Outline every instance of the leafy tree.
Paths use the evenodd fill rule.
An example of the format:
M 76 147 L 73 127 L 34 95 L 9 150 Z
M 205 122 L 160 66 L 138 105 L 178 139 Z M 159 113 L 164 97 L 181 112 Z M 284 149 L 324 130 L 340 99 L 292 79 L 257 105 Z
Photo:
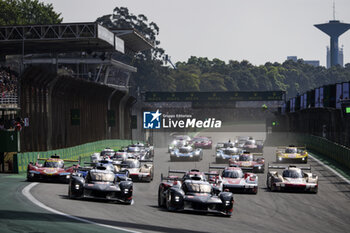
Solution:
M 54 24 L 61 23 L 63 19 L 61 18 L 61 14 L 54 11 L 52 4 L 47 4 L 40 2 L 37 0 L 0 0 L 0 26 L 13 25 L 38 24 Z

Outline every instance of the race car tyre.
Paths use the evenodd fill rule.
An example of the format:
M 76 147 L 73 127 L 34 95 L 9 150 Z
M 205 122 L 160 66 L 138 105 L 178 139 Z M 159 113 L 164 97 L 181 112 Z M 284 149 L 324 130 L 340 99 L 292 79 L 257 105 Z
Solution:
M 168 211 L 172 211 L 171 202 L 171 193 L 170 195 L 167 191 L 166 197 L 165 204 L 166 202 L 166 207 Z
M 158 206 L 160 207 L 164 207 L 164 202 L 162 197 L 161 196 L 161 190 L 159 187 L 158 194 Z
M 267 188 L 271 191 L 271 177 L 267 179 L 266 184 Z
M 33 180 L 33 178 L 28 175 L 30 174 L 27 174 L 27 180 L 28 182 L 32 182 Z
M 254 188 L 253 187 L 253 191 L 252 189 L 253 194 L 257 194 L 258 192 L 258 187 Z

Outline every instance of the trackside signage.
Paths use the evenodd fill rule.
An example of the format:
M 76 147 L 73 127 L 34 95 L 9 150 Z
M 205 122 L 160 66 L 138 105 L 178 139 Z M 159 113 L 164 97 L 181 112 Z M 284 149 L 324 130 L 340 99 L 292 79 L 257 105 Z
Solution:
M 143 129 L 157 129 L 164 128 L 162 129 L 181 128 L 221 128 L 222 121 L 214 118 L 208 118 L 203 120 L 201 119 L 194 118 L 189 114 L 172 114 L 172 115 L 160 113 L 158 109 L 156 112 L 143 112 Z

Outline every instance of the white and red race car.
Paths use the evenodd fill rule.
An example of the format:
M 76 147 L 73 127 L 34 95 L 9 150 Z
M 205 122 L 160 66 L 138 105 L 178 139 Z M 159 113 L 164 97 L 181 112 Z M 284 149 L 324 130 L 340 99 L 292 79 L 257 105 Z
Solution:
M 213 166 L 209 166 L 209 169 L 223 169 L 221 176 L 217 176 L 214 181 L 212 178 L 211 181 L 216 187 L 221 186 L 221 190 L 226 190 L 233 193 L 250 193 L 257 194 L 258 190 L 258 177 L 256 174 L 252 173 L 243 173 L 242 169 L 239 167 L 231 167 Z
M 272 168 L 277 170 L 278 169 L 283 169 L 283 172 L 275 171 L 268 171 L 267 176 L 267 188 L 272 191 L 290 191 L 305 192 L 318 193 L 318 176 L 310 172 L 310 173 L 303 172 L 302 170 L 310 170 L 311 172 L 311 167 L 298 167 L 290 165 L 288 166 L 268 166 L 268 169 Z
M 229 166 L 232 167 L 240 167 L 243 171 L 247 171 L 257 173 L 264 173 L 265 165 L 265 160 L 261 153 L 257 153 L 243 152 L 244 153 L 240 154 L 238 160 L 233 158 L 229 160 Z

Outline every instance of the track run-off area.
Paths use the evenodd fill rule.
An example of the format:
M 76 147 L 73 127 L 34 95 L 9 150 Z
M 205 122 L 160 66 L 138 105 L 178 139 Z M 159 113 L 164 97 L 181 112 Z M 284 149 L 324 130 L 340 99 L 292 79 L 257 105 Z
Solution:
M 204 150 L 203 160 L 199 162 L 170 162 L 166 146 L 159 148 L 155 148 L 155 156 L 154 160 L 155 172 L 154 180 L 150 183 L 134 183 L 134 204 L 131 206 L 99 201 L 73 200 L 68 198 L 68 184 L 45 183 L 33 184 L 26 182 L 24 176 L 0 175 L 1 196 L 0 215 L 0 232 L 123 232 L 127 231 L 138 232 L 180 232 L 191 233 L 216 232 L 348 232 L 350 227 L 350 184 L 329 169 L 310 157 L 308 163 L 312 168 L 312 172 L 319 176 L 319 190 L 317 194 L 276 192 L 267 191 L 266 184 L 267 163 L 273 164 L 275 160 L 275 154 L 276 148 L 265 146 L 264 151 L 266 166 L 264 174 L 259 174 L 259 190 L 257 195 L 245 194 L 235 194 L 234 212 L 231 218 L 214 215 L 199 214 L 190 212 L 171 212 L 157 207 L 157 194 L 161 173 L 166 175 L 169 168 L 185 170 L 196 168 L 202 171 L 208 171 L 209 163 L 214 163 L 215 143 L 233 139 L 237 136 L 252 136 L 257 139 L 265 139 L 265 125 L 259 124 L 249 124 L 251 125 L 228 126 L 221 132 L 201 132 L 200 135 L 212 137 L 213 143 L 213 150 Z

